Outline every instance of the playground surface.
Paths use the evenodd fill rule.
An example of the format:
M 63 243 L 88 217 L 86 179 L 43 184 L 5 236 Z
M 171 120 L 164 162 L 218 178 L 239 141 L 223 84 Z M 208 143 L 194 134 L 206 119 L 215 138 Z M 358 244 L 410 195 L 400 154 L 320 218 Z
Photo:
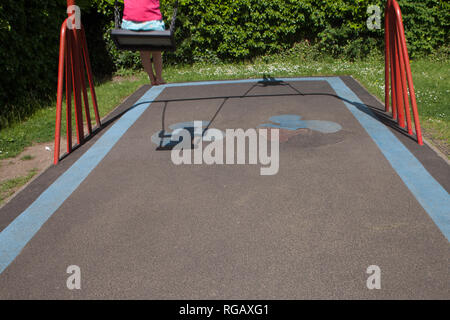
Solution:
M 106 299 L 115 298 L 148 299 L 449 299 L 450 165 L 427 145 L 420 146 L 384 116 L 382 105 L 351 77 L 280 78 L 268 81 L 244 80 L 171 84 L 149 88 L 142 87 L 111 114 L 100 132 L 57 165 L 51 167 L 0 210 L 0 299 Z M 171 160 L 171 152 L 158 137 L 183 123 L 203 120 L 212 128 L 221 130 L 270 126 L 281 128 L 279 173 L 269 176 L 260 176 L 260 165 L 174 165 Z M 66 269 L 72 264 L 81 268 L 82 290 L 68 290 Z M 368 290 L 366 268 L 375 264 L 381 268 L 381 290 Z

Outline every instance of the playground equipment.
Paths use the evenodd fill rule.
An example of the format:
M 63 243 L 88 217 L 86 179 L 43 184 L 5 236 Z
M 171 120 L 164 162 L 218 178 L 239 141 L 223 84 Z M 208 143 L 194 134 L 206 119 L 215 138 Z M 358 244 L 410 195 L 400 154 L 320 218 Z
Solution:
M 85 70 L 88 79 L 97 126 L 101 126 L 84 29 L 81 23 L 79 29 L 69 27 L 73 12 L 68 10 L 69 16 L 62 25 L 61 29 L 58 80 L 57 109 L 56 115 L 54 164 L 58 163 L 60 158 L 61 121 L 64 78 L 66 87 L 67 123 L 67 153 L 72 153 L 72 125 L 71 112 L 72 90 L 73 88 L 77 139 L 78 145 L 83 144 L 86 138 L 84 134 L 83 115 L 81 99 L 82 92 L 88 133 L 92 134 L 88 97 L 85 82 Z M 412 120 L 414 122 L 416 139 L 419 145 L 423 145 L 423 141 L 420 124 L 414 88 L 401 11 L 396 0 L 387 0 L 385 11 L 385 111 L 389 112 L 392 105 L 392 118 L 397 121 L 400 128 L 406 128 L 409 135 L 413 136 Z M 175 49 L 174 32 L 178 6 L 178 0 L 175 6 L 170 29 L 166 31 L 136 31 L 123 30 L 119 28 L 120 16 L 116 0 L 115 13 L 115 29 L 110 33 L 118 48 L 126 50 L 152 50 L 163 51 Z M 75 0 L 67 0 L 68 9 L 75 5 Z
M 82 100 L 81 93 L 83 97 L 87 129 L 90 136 L 92 129 L 85 75 L 87 74 L 90 90 L 97 126 L 100 127 L 101 125 L 92 73 L 84 28 L 76 14 L 72 9 L 75 4 L 75 0 L 67 0 L 67 4 L 69 16 L 63 23 L 61 28 L 60 35 L 59 65 L 58 72 L 57 100 L 55 134 L 54 155 L 54 163 L 57 164 L 60 159 L 61 124 L 63 92 L 65 82 L 66 100 L 66 123 L 67 153 L 71 153 L 73 149 L 72 142 L 72 89 L 73 91 L 77 141 L 78 145 L 83 144 L 85 140 L 83 119 Z
M 418 145 L 423 145 L 423 141 L 420 124 L 416 99 L 409 58 L 406 42 L 403 22 L 400 7 L 396 0 L 388 0 L 385 9 L 385 111 L 389 112 L 391 104 L 392 106 L 392 118 L 397 120 L 398 124 L 401 128 L 405 128 L 405 115 L 406 117 L 406 126 L 409 135 L 413 135 L 411 112 L 412 111 Z M 392 96 L 392 104 L 390 100 L 390 91 Z
M 178 8 L 178 0 L 175 5 L 169 30 L 161 31 L 134 31 L 122 29 L 120 27 L 120 11 L 118 5 L 118 1 L 116 0 L 115 3 L 115 29 L 111 30 L 111 36 L 114 42 L 119 49 L 124 50 L 161 51 L 174 51 L 176 47 L 174 36 L 175 24 Z

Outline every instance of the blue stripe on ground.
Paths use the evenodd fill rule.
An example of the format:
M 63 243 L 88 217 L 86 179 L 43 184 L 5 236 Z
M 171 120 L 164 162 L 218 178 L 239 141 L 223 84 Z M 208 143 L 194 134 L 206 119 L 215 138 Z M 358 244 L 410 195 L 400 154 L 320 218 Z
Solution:
M 379 121 L 375 115 L 340 78 L 329 78 L 327 80 L 339 97 L 345 99 L 344 102 L 347 107 L 364 128 L 379 148 L 394 169 L 446 238 L 450 242 L 450 196 L 446 190 L 437 182 L 420 162 L 396 137 L 386 126 Z

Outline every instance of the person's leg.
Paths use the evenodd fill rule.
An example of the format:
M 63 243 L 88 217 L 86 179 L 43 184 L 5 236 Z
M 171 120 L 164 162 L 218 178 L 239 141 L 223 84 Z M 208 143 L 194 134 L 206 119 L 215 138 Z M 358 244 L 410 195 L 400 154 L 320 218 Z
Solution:
M 158 84 L 157 83 L 157 81 L 153 72 L 153 70 L 151 60 L 151 52 L 149 51 L 140 51 L 140 55 L 142 63 L 143 66 L 145 71 L 147 72 L 150 79 L 152 85 Z
M 163 64 L 161 52 L 152 52 L 153 62 L 156 74 L 156 80 L 158 84 L 164 84 L 165 82 L 165 81 L 162 77 Z

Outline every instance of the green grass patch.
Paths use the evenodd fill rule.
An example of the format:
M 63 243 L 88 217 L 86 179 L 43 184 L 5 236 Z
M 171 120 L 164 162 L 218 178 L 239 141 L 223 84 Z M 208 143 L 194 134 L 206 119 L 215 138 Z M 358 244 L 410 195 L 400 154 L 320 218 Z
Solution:
M 366 57 L 362 60 L 352 61 L 321 56 L 306 44 L 301 44 L 286 53 L 260 57 L 250 61 L 238 63 L 228 63 L 206 62 L 189 65 L 170 65 L 165 67 L 164 75 L 167 82 L 181 82 L 253 78 L 260 78 L 265 74 L 275 77 L 341 75 L 351 75 L 363 84 L 368 90 L 382 101 L 384 100 L 384 56 L 376 54 Z M 441 57 L 428 57 L 418 58 L 411 62 L 421 122 L 427 136 L 433 140 L 439 141 L 438 145 L 449 155 L 448 151 L 450 144 L 450 66 L 448 56 Z M 54 137 L 55 113 L 55 104 L 38 111 L 20 124 L 16 124 L 0 131 L 0 159 L 13 157 L 22 152 L 24 148 L 35 142 L 51 142 Z M 125 98 L 134 92 L 140 86 L 149 82 L 145 72 L 122 70 L 114 79 L 97 85 L 96 90 L 100 114 L 104 116 L 115 108 Z M 64 135 L 65 122 L 63 118 L 62 130 Z
M 25 147 L 31 146 L 34 143 L 39 143 L 50 142 L 54 139 L 54 135 L 56 114 L 56 103 L 37 111 L 27 119 L 20 123 L 17 123 L 7 128 L 0 130 L 0 159 L 14 157 L 21 153 Z M 138 77 L 124 78 L 119 81 L 113 80 L 96 85 L 96 91 L 100 115 L 104 116 L 116 107 L 125 98 L 146 82 L 143 73 Z M 63 114 L 62 129 L 62 134 L 65 135 L 65 117 Z M 62 111 L 65 115 L 65 104 Z M 73 122 L 76 118 L 72 115 Z M 93 111 L 90 117 L 94 117 Z
M 4 181 L 0 183 L 0 203 L 1 205 L 4 201 L 4 200 L 13 195 L 17 190 L 28 182 L 37 174 L 38 170 L 37 168 L 30 170 L 28 174 L 25 176 L 15 178 L 7 180 Z
M 22 157 L 21 156 L 20 160 L 25 161 L 33 160 L 35 157 L 30 155 L 26 155 Z

